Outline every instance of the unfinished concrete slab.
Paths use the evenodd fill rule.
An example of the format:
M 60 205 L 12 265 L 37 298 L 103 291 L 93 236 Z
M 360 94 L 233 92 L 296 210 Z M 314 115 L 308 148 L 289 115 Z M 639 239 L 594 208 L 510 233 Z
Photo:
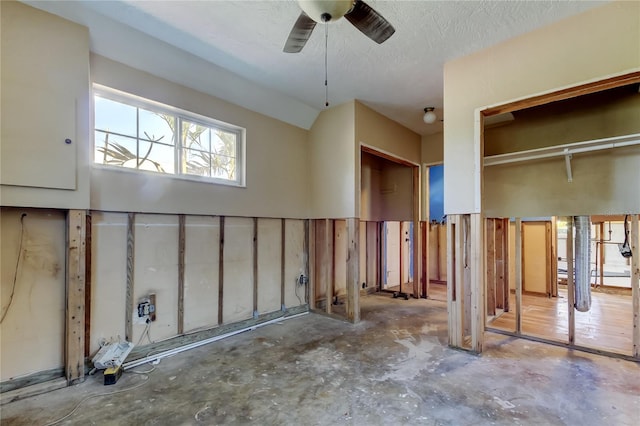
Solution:
M 361 297 L 363 322 L 354 325 L 321 315 L 311 314 L 264 327 L 164 359 L 153 370 L 149 365 L 136 368 L 143 374 L 125 373 L 115 386 L 103 386 L 100 373 L 88 378 L 85 383 L 5 405 L 2 409 L 2 425 L 48 424 L 77 409 L 59 424 L 318 424 L 385 425 L 408 424 L 450 425 L 506 424 L 585 425 L 636 425 L 640 414 L 640 364 L 489 333 L 482 356 L 447 347 L 447 303 L 430 300 L 400 300 L 385 294 Z

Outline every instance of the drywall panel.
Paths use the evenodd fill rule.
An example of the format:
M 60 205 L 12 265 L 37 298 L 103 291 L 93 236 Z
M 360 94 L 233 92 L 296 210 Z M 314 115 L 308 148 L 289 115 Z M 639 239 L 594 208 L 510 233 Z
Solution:
M 309 134 L 309 156 L 304 163 L 308 165 L 307 172 L 311 175 L 310 189 L 311 187 L 310 218 L 335 218 L 358 217 L 356 210 L 356 203 L 360 203 L 358 191 L 360 187 L 359 164 L 359 145 L 356 151 L 355 136 L 355 119 L 354 102 L 352 101 L 322 111 L 313 125 Z
M 367 231 L 367 224 L 363 221 L 359 221 L 359 248 L 358 246 L 359 253 L 359 283 L 362 289 L 362 285 L 366 286 L 367 268 Z
M 184 331 L 188 332 L 193 330 L 212 327 L 218 325 L 218 298 L 220 235 L 219 218 L 208 216 L 185 216 L 184 289 Z
M 282 217 L 304 218 L 308 217 L 310 171 L 308 166 L 309 154 L 307 140 L 307 131 L 168 81 L 93 54 L 91 60 L 92 82 L 110 87 L 241 127 L 246 128 L 246 188 L 241 188 L 183 179 L 149 173 L 141 173 L 95 166 L 92 171 L 91 203 L 93 209 L 106 210 L 213 215 L 246 216 L 249 211 L 252 216 L 277 218 Z M 335 173 L 333 166 L 326 173 Z
M 376 148 L 384 152 L 414 163 L 419 164 L 421 160 L 421 136 L 411 130 L 375 111 L 358 101 L 355 101 L 355 140 L 357 144 L 362 143 L 368 146 Z
M 226 217 L 224 227 L 224 258 L 223 309 L 223 323 L 230 323 L 251 318 L 253 314 L 253 218 Z
M 304 220 L 286 220 L 285 231 L 285 307 L 289 308 L 292 307 L 305 304 L 305 287 L 296 284 L 299 276 L 306 274 L 306 255 L 304 252 L 304 241 L 305 239 Z
M 89 204 L 90 143 L 89 132 L 89 34 L 87 28 L 14 1 L 0 1 L 2 62 L 1 69 L 1 118 L 2 122 L 0 155 L 1 161 L 2 205 L 67 208 L 87 208 Z
M 390 162 L 385 162 L 382 170 L 381 183 L 381 196 L 382 210 L 381 215 L 383 220 L 392 221 L 403 221 L 412 220 L 413 212 L 413 171 L 411 167 L 406 166 Z
M 1 208 L 0 229 L 2 237 L 0 244 L 2 321 L 0 327 L 0 381 L 5 381 L 16 377 L 51 369 L 63 367 L 65 325 L 65 258 L 66 220 L 64 212 L 47 210 Z
M 474 130 L 475 109 L 498 104 L 636 69 L 640 68 L 640 50 L 637 43 L 640 38 L 640 2 L 611 2 L 484 50 L 446 63 L 444 69 L 444 106 L 448 116 L 444 123 L 445 199 L 445 214 L 480 212 L 481 175 L 480 170 L 480 147 L 476 145 Z M 605 183 L 612 189 L 617 182 L 606 178 Z M 486 212 L 487 216 L 502 216 L 493 212 Z M 616 193 L 615 205 L 621 200 Z M 539 199 L 542 205 L 546 204 L 545 199 Z M 545 176 L 541 171 L 537 176 Z
M 335 261 L 334 270 L 334 296 L 346 296 L 347 265 L 348 249 L 348 238 L 345 220 L 337 220 L 334 222 L 335 226 L 335 234 L 334 257 Z
M 91 212 L 91 298 L 90 351 L 92 355 L 99 349 L 101 342 L 119 341 L 125 339 L 126 322 L 127 254 L 127 214 L 123 213 Z
M 563 157 L 539 161 L 495 166 L 485 168 L 485 202 L 486 214 L 491 217 L 536 217 L 585 215 L 640 211 L 640 186 L 634 183 L 640 182 L 640 147 L 628 147 L 618 149 L 573 155 L 571 162 L 573 179 L 569 183 L 567 179 L 565 161 Z
M 523 222 L 522 238 L 523 242 L 522 260 L 523 262 L 523 291 L 546 294 L 548 277 L 547 274 L 547 264 L 546 229 L 544 222 Z
M 428 135 L 423 135 L 421 142 L 421 162 L 424 164 L 438 164 L 442 163 L 444 159 L 444 155 L 443 151 L 444 147 L 444 133 L 439 133 Z
M 149 340 L 156 342 L 177 335 L 178 314 L 178 217 L 174 215 L 164 215 L 136 214 L 134 229 L 134 270 L 133 299 L 134 307 L 142 299 L 153 293 L 156 295 L 156 321 L 151 323 L 149 331 L 150 340 L 145 337 L 141 340 L 146 324 L 136 324 L 134 314 L 133 337 L 133 343 L 148 344 Z
M 258 311 L 260 314 L 274 311 L 281 309 L 281 289 L 282 229 L 282 221 L 278 219 L 258 219 Z

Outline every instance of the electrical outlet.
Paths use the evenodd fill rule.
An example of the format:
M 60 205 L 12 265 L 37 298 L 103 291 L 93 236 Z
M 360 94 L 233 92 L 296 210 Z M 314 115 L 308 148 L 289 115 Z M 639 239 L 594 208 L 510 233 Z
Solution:
M 151 294 L 147 297 L 141 299 L 137 306 L 137 316 L 135 316 L 135 323 L 140 324 L 144 324 L 156 320 L 156 298 L 155 294 Z

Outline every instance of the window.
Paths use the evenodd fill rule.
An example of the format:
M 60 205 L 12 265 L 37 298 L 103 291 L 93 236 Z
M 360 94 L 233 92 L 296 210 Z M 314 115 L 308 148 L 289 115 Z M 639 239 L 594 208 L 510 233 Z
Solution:
M 95 117 L 95 139 L 94 162 L 102 165 L 205 180 L 213 182 L 243 186 L 243 142 L 244 130 L 240 128 L 144 99 L 101 87 L 96 87 L 94 93 Z

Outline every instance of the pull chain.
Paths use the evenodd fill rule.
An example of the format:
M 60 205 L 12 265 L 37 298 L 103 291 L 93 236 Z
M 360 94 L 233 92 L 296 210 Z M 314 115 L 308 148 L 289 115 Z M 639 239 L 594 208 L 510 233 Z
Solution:
M 325 22 L 325 107 L 329 107 L 328 96 L 328 54 L 327 56 L 328 48 L 328 22 Z

